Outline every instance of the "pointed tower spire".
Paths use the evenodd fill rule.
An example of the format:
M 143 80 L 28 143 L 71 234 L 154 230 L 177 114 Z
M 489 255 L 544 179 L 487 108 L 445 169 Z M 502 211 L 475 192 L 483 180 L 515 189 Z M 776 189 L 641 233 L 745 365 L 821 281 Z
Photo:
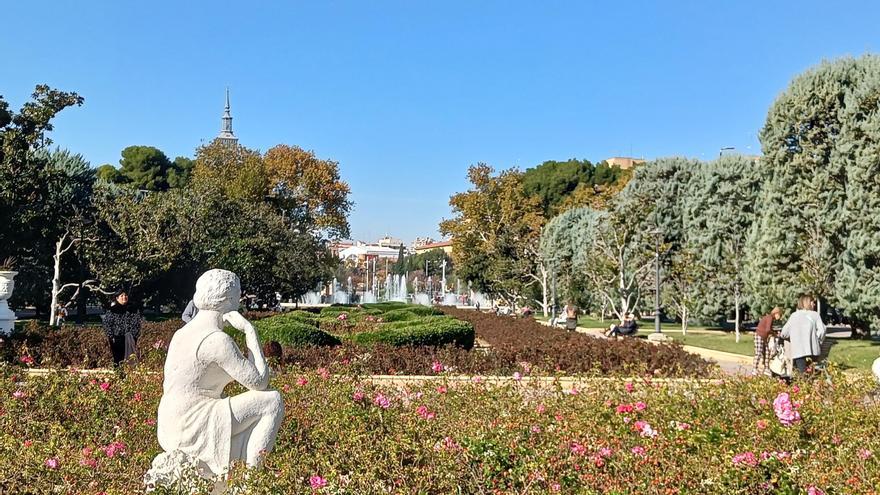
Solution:
M 220 133 L 217 138 L 221 143 L 233 145 L 237 144 L 238 138 L 234 135 L 232 127 L 232 120 L 230 102 L 228 86 L 226 89 L 226 101 L 222 121 Z

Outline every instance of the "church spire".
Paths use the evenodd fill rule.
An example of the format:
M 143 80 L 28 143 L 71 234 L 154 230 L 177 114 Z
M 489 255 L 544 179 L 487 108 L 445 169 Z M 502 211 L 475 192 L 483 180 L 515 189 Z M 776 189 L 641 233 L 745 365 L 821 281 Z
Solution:
M 233 145 L 237 144 L 238 138 L 234 135 L 232 127 L 232 120 L 229 95 L 229 89 L 227 86 L 226 93 L 226 101 L 222 121 L 220 133 L 217 138 L 221 143 Z

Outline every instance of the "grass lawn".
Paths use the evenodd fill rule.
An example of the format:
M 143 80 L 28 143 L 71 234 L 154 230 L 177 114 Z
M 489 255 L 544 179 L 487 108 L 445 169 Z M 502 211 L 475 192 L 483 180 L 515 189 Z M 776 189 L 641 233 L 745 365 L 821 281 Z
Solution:
M 735 335 L 733 331 L 725 331 L 717 327 L 689 326 L 687 336 L 682 336 L 680 325 L 676 323 L 662 323 L 660 328 L 677 342 L 687 345 L 749 356 L 754 356 L 754 344 L 753 335 L 751 331 L 741 333 L 740 343 L 735 341 Z M 880 341 L 876 338 L 869 340 L 852 340 L 848 338 L 832 338 L 834 344 L 830 351 L 829 360 L 844 368 L 870 369 L 871 365 L 876 358 L 880 357 Z M 578 320 L 578 326 L 586 328 L 606 328 L 611 324 L 612 320 L 599 321 L 599 320 L 581 316 Z M 640 320 L 639 337 L 645 337 L 654 329 L 652 321 Z M 537 315 L 536 319 L 545 321 L 549 319 Z
M 612 323 L 616 323 L 617 319 L 605 319 L 605 321 L 581 315 L 578 319 L 578 326 L 585 328 L 596 328 L 607 329 Z M 654 320 L 639 320 L 639 329 L 640 333 L 653 331 L 654 327 Z M 661 329 L 664 331 L 676 331 L 680 332 L 681 324 L 672 322 L 661 322 Z M 691 325 L 688 329 L 689 332 L 699 332 L 716 331 L 721 330 L 720 327 L 696 326 Z M 544 317 L 536 314 L 535 319 L 539 321 L 549 321 L 549 317 Z
M 834 344 L 831 348 L 828 360 L 844 368 L 850 368 L 869 369 L 873 361 L 880 356 L 880 340 L 875 339 L 867 340 L 854 340 L 847 338 L 830 338 Z M 669 332 L 675 341 L 687 345 L 751 356 L 754 356 L 754 338 L 751 332 L 743 333 L 739 343 L 735 342 L 735 336 L 733 332 L 716 331 L 700 333 L 690 333 L 685 337 L 679 332 Z

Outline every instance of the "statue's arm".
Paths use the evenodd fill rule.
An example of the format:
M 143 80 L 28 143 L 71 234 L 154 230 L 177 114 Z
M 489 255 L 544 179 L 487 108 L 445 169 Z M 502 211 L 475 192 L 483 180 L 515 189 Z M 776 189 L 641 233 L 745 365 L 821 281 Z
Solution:
M 250 390 L 264 390 L 268 387 L 269 377 L 269 370 L 259 345 L 255 332 L 245 332 L 248 346 L 251 352 L 253 362 L 244 357 L 231 337 L 223 332 L 215 332 L 205 338 L 198 350 L 198 358 L 204 361 L 214 362 L 219 366 L 232 378 Z

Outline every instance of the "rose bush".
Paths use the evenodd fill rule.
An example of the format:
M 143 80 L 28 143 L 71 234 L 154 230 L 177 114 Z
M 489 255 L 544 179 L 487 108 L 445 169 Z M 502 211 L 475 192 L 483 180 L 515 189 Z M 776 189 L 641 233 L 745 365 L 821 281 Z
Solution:
M 441 373 L 436 379 L 403 388 L 366 382 L 350 366 L 339 362 L 315 371 L 287 367 L 272 383 L 284 396 L 286 415 L 274 451 L 267 457 L 265 470 L 247 475 L 240 467 L 233 471 L 230 483 L 248 493 L 402 493 L 638 493 L 642 494 L 693 493 L 877 493 L 880 483 L 880 407 L 866 400 L 876 385 L 868 375 L 833 376 L 833 386 L 820 380 L 791 386 L 766 378 L 740 378 L 713 383 L 693 381 L 664 382 L 646 378 L 594 384 L 543 386 L 510 377 L 500 385 L 478 376 L 466 382 L 450 381 L 444 375 L 448 362 L 428 363 L 422 374 Z M 66 372 L 30 377 L 18 366 L 0 365 L 0 493 L 34 493 L 121 494 L 142 493 L 141 479 L 157 451 L 155 416 L 162 385 L 161 373 L 131 371 L 123 378 L 113 375 L 99 377 Z M 789 406 L 773 402 L 784 393 L 800 417 L 797 422 L 782 421 L 776 411 Z

